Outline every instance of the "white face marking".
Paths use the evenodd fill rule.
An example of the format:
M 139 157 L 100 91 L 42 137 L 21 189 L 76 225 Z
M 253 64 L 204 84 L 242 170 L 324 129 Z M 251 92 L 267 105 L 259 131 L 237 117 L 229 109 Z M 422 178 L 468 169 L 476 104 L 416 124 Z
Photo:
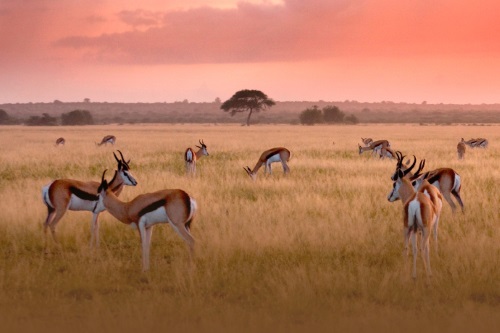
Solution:
M 127 171 L 124 170 L 120 171 L 120 175 L 126 185 L 131 186 L 136 186 L 137 184 L 137 182 L 133 176 L 130 171 L 126 170 Z
M 393 202 L 400 199 L 399 194 L 399 189 L 401 184 L 400 181 L 395 181 L 393 189 L 388 196 L 388 200 L 391 202 Z

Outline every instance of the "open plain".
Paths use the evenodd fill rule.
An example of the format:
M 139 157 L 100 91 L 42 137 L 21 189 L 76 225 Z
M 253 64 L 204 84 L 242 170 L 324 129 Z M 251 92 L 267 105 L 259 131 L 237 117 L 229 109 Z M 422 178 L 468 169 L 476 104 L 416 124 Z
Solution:
M 323 126 L 264 125 L 245 127 L 237 125 L 122 125 L 74 127 L 43 127 L 3 126 L 0 135 L 0 332 L 175 332 L 287 332 L 298 331 L 379 332 L 497 332 L 500 325 L 500 126 L 427 126 L 396 124 L 391 125 Z M 153 234 L 150 272 L 142 273 L 139 233 L 105 212 L 100 215 L 101 248 L 89 248 L 91 213 L 68 211 L 57 227 L 60 245 L 45 255 L 43 227 L 47 211 L 41 199 L 41 187 L 57 177 L 99 181 L 103 170 L 117 167 L 112 152 L 122 150 L 139 185 L 124 188 L 120 198 L 127 201 L 139 194 L 166 188 L 182 188 L 197 200 L 199 209 L 190 229 L 197 242 L 195 259 L 190 265 L 187 247 L 169 225 L 156 226 Z M 465 213 L 453 213 L 445 201 L 439 227 L 439 254 L 430 242 L 433 277 L 426 278 L 421 258 L 417 262 L 417 278 L 414 282 L 410 274 L 411 257 L 403 256 L 402 204 L 387 202 L 396 161 L 375 159 L 368 153 L 359 156 L 357 146 L 362 136 L 389 140 L 393 148 L 427 161 L 425 171 L 444 166 L 453 168 L 462 176 Z M 262 151 L 279 145 L 291 149 L 290 175 L 284 176 L 280 164 L 274 164 L 271 177 L 259 171 L 256 182 L 252 182 L 242 167 L 253 167 Z M 196 178 L 185 177 L 183 150 L 198 143 L 203 138 L 210 155 L 198 161 Z M 486 137 L 490 143 L 487 149 L 467 149 L 464 160 L 457 160 L 456 146 L 461 138 Z M 95 143 L 108 133 L 117 136 L 116 145 L 96 147 Z M 53 142 L 62 135 L 67 145 L 56 148 Z

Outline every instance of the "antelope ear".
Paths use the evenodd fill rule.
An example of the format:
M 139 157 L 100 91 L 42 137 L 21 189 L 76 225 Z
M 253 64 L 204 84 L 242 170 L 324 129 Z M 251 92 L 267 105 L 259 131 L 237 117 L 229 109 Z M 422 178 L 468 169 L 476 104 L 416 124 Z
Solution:
M 199 149 L 203 148 L 197 145 L 195 147 L 199 148 Z

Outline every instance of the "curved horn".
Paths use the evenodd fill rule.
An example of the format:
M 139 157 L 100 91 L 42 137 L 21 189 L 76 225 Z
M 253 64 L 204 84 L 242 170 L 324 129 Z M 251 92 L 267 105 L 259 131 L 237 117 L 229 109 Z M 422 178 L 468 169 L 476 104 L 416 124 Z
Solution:
M 202 140 L 200 138 L 199 141 L 200 145 L 203 145 Z
M 416 158 L 413 154 L 414 160 L 411 166 L 404 170 L 403 172 L 403 176 L 405 176 L 412 170 L 416 163 Z
M 105 175 L 107 171 L 107 170 L 106 168 L 103 172 L 101 180 L 101 182 L 105 180 Z
M 421 175 L 420 171 L 421 172 L 424 168 L 425 164 L 425 158 L 423 161 L 422 159 L 417 170 L 411 178 L 412 180 L 420 177 Z
M 120 154 L 122 161 L 125 162 L 125 160 L 121 151 L 119 150 L 117 150 Z
M 117 162 L 120 163 L 121 162 L 116 155 L 114 151 L 113 154 Z

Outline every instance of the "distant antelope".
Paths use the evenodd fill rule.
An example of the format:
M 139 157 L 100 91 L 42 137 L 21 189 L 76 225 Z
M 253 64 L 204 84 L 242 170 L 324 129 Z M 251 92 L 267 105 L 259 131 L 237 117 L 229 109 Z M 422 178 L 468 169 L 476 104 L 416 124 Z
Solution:
M 422 191 L 415 191 L 410 181 L 405 176 L 402 170 L 398 170 L 393 190 L 392 192 L 397 191 L 403 203 L 404 211 L 404 243 L 405 251 L 408 252 L 408 241 L 411 236 L 413 259 L 412 278 L 416 278 L 417 245 L 416 234 L 418 230 L 422 230 L 422 255 L 425 269 L 428 276 L 432 276 L 430 261 L 429 240 L 432 229 L 437 228 L 437 220 L 439 216 L 436 212 L 437 210 L 430 198 Z M 437 238 L 437 229 L 435 229 L 435 235 Z
M 65 145 L 65 141 L 67 141 L 62 137 L 60 137 L 56 140 L 55 145 L 55 146 L 64 145 Z
M 460 160 L 464 158 L 466 150 L 466 144 L 462 141 L 457 144 L 457 149 L 458 159 Z
M 420 174 L 420 171 L 425 167 L 425 160 L 422 160 L 418 172 L 409 175 L 410 180 L 415 180 L 418 178 L 426 179 L 430 183 L 438 188 L 451 207 L 454 213 L 456 209 L 456 205 L 451 198 L 451 195 L 453 195 L 461 207 L 462 213 L 464 210 L 464 205 L 460 195 L 461 187 L 462 184 L 461 177 L 456 171 L 451 168 L 440 168 Z M 404 158 L 400 151 L 396 152 L 398 156 L 398 160 L 395 171 L 391 178 L 394 181 L 397 177 L 398 171 L 403 169 L 402 163 Z
M 488 140 L 484 138 L 480 138 L 472 139 L 465 141 L 463 137 L 460 141 L 471 148 L 487 148 L 488 146 Z
M 207 146 L 204 144 L 203 140 L 199 140 L 199 142 L 201 146 L 195 145 L 198 149 L 198 151 L 194 152 L 192 148 L 187 148 L 185 152 L 184 157 L 186 167 L 186 171 L 188 175 L 195 175 L 196 171 L 196 161 L 204 156 L 209 156 L 209 154 L 207 150 Z
M 383 157 L 382 150 L 390 147 L 390 145 L 389 141 L 385 140 L 378 140 L 369 144 L 368 146 L 364 147 L 358 144 L 359 154 L 361 155 L 363 152 L 371 150 L 373 154 L 377 154 Z
M 196 201 L 184 191 L 179 189 L 167 189 L 140 195 L 128 202 L 124 202 L 118 199 L 111 187 L 104 178 L 106 170 L 103 173 L 101 183 L 98 188 L 99 204 L 103 209 L 107 209 L 110 214 L 120 221 L 126 224 L 137 224 L 140 235 L 142 246 L 142 261 L 143 271 L 149 270 L 149 258 L 151 239 L 154 224 L 167 223 L 171 225 L 175 231 L 179 234 L 189 247 L 191 258 L 193 255 L 195 241 L 190 232 L 190 226 L 197 208 Z
M 50 228 L 54 241 L 58 243 L 56 236 L 56 226 L 68 209 L 75 211 L 90 211 L 93 215 L 91 225 L 91 240 L 90 245 L 93 246 L 94 240 L 97 247 L 99 246 L 99 231 L 98 216 L 103 210 L 98 207 L 98 201 L 97 190 L 100 183 L 91 181 L 86 182 L 70 179 L 57 179 L 42 188 L 42 194 L 43 200 L 48 210 L 48 214 L 44 224 L 45 242 L 46 251 L 48 243 L 47 236 L 47 229 Z M 119 160 L 115 153 L 113 154 L 117 162 L 117 169 L 112 180 L 109 184 L 111 190 L 118 196 L 121 192 L 124 185 L 132 186 L 136 186 L 137 182 L 131 173 L 129 165 L 130 161 L 125 161 L 122 153 L 119 151 L 121 158 Z
M 418 178 L 415 180 L 411 181 L 411 186 L 412 185 L 415 191 L 421 192 L 428 196 L 432 203 L 436 217 L 434 227 L 433 229 L 436 246 L 436 252 L 438 249 L 438 224 L 442 209 L 442 205 L 443 198 L 441 193 L 438 188 L 432 185 L 426 180 L 422 178 Z M 391 202 L 401 199 L 398 184 L 395 180 L 393 184 L 393 189 L 388 196 L 388 200 Z M 409 179 L 410 171 L 414 167 L 415 163 L 412 164 L 414 165 L 405 170 L 399 170 L 401 171 L 400 175 Z M 423 164 L 421 161 L 417 174 L 423 168 Z M 402 201 L 403 205 L 406 202 Z
M 281 162 L 283 169 L 285 175 L 289 173 L 290 169 L 287 164 L 291 156 L 291 152 L 287 149 L 283 147 L 276 147 L 265 151 L 262 153 L 253 169 L 250 169 L 248 166 L 244 168 L 248 175 L 255 181 L 256 179 L 256 175 L 261 166 L 265 164 L 265 173 L 273 174 L 272 173 L 271 163 Z
M 113 135 L 107 135 L 103 137 L 100 143 L 96 143 L 97 146 L 106 145 L 109 143 L 112 145 L 114 145 L 116 141 L 116 137 Z

